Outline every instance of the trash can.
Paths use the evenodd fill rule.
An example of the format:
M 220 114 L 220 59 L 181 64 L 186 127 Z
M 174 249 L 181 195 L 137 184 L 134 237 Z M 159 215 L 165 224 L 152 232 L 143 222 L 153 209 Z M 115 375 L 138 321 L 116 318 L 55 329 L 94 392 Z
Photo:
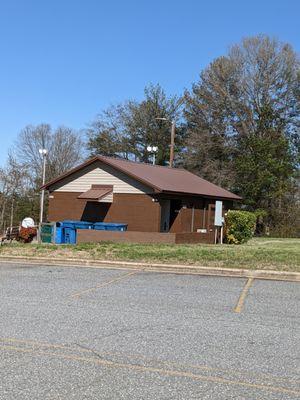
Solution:
M 61 244 L 65 243 L 65 232 L 62 226 L 62 224 L 61 222 L 57 222 L 56 224 L 55 235 L 55 243 L 57 244 Z
M 76 234 L 75 221 L 74 221 L 65 220 L 60 222 L 60 225 L 62 229 L 62 237 L 63 243 L 68 244 L 76 244 Z
M 76 244 L 76 240 L 77 236 L 76 229 L 71 227 L 64 227 L 64 243 L 69 244 Z
M 40 233 L 40 238 L 42 243 L 53 243 L 54 224 L 50 223 L 43 223 L 41 224 Z

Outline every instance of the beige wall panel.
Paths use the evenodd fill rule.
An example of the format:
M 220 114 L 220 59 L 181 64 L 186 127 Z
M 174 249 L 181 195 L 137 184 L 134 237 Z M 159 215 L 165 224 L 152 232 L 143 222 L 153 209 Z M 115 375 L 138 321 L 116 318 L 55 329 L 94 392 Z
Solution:
M 78 171 L 59 182 L 51 186 L 50 191 L 67 192 L 84 192 L 90 189 L 92 184 L 114 185 L 113 192 L 116 193 L 131 193 L 135 194 L 152 193 L 153 189 L 141 183 L 121 172 L 101 162 L 96 162 Z

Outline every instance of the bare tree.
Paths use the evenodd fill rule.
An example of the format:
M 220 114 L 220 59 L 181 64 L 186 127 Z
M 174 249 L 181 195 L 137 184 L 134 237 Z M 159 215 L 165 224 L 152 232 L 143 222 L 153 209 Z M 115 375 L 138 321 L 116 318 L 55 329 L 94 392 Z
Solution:
M 6 226 L 8 222 L 11 218 L 13 222 L 14 215 L 10 215 L 10 209 L 12 209 L 12 205 L 16 199 L 24 196 L 27 192 L 29 188 L 29 178 L 24 169 L 16 160 L 10 153 L 7 162 L 6 167 L 0 169 L 0 205 L 1 209 L 0 214 L 0 229 L 4 230 L 5 224 Z
M 79 133 L 69 128 L 62 126 L 53 131 L 49 124 L 41 124 L 36 126 L 28 125 L 20 133 L 13 147 L 9 152 L 6 166 L 0 170 L 0 228 L 3 229 L 10 219 L 12 206 L 14 202 L 14 223 L 18 223 L 23 218 L 30 215 L 36 220 L 38 219 L 39 209 L 39 190 L 42 178 L 42 167 L 43 161 L 38 149 L 45 148 L 48 150 L 47 158 L 46 179 L 49 180 L 72 168 L 83 159 L 84 153 L 84 145 Z
M 47 124 L 41 124 L 36 126 L 28 125 L 21 131 L 13 149 L 13 152 L 23 166 L 27 171 L 32 180 L 32 183 L 36 185 L 40 184 L 41 173 L 42 169 L 42 158 L 38 150 L 45 147 L 48 151 L 46 176 L 47 180 L 51 179 L 75 166 L 83 159 L 84 153 L 84 145 L 79 133 L 69 128 L 63 126 L 59 127 L 55 130 L 52 130 L 51 126 Z

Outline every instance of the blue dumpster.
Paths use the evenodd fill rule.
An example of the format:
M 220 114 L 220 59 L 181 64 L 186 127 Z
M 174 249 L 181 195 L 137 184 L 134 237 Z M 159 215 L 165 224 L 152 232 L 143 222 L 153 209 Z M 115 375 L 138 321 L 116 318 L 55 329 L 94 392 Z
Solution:
M 77 229 L 93 229 L 97 230 L 120 231 L 127 231 L 127 224 L 121 223 L 114 223 L 100 222 L 94 223 L 86 221 L 65 220 L 56 223 L 56 228 L 55 243 L 60 244 L 66 243 L 67 244 L 76 244 L 77 240 Z
M 67 220 L 63 220 L 65 221 L 62 221 L 63 227 L 67 228 L 78 229 L 93 229 L 93 225 L 95 225 L 91 222 L 85 221 Z
M 94 229 L 97 230 L 105 230 L 105 227 L 106 223 L 100 222 L 96 222 L 98 223 L 94 223 Z
M 75 225 L 75 228 L 78 229 L 92 229 L 94 228 L 93 224 L 94 226 L 93 222 L 83 221 L 74 221 Z
M 101 230 L 118 231 L 126 231 L 127 229 L 127 224 L 121 223 L 112 223 L 96 222 L 98 223 L 94 223 L 94 229 L 97 230 Z
M 106 228 L 105 228 L 106 230 L 115 231 L 126 231 L 127 229 L 127 224 L 119 223 L 108 223 L 107 225 L 106 223 Z

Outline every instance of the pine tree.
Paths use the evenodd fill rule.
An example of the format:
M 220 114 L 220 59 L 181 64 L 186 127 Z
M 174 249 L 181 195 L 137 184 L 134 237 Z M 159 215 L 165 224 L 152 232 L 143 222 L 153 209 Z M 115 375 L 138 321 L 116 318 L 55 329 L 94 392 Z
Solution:
M 297 208 L 295 199 L 297 168 L 299 164 L 299 150 L 300 84 L 299 61 L 296 54 L 288 44 L 283 44 L 266 36 L 259 36 L 244 39 L 241 44 L 233 46 L 227 55 L 214 60 L 201 74 L 199 82 L 193 85 L 192 91 L 185 94 L 186 105 L 185 114 L 187 120 L 188 138 L 186 165 L 205 177 L 234 191 L 242 196 L 250 209 L 263 208 L 268 212 L 269 222 L 273 227 L 280 223 L 280 210 L 284 211 L 292 202 Z

